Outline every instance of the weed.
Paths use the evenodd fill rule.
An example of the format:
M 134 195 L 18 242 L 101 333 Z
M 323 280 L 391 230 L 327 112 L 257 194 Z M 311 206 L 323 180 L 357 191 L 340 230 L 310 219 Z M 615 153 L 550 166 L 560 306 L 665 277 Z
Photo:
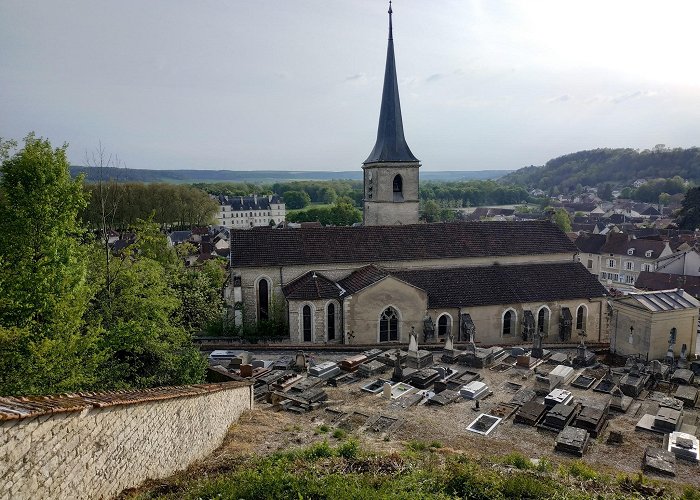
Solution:
M 568 474 L 576 478 L 583 480 L 596 480 L 598 477 L 598 472 L 583 462 L 577 460 L 568 465 Z
M 522 454 L 518 452 L 512 452 L 502 458 L 501 461 L 503 464 L 510 465 L 522 470 L 526 470 L 533 469 L 534 465 L 530 459 Z
M 348 432 L 343 429 L 338 428 L 333 431 L 332 436 L 334 438 L 341 440 L 346 438 L 347 437 L 347 433 Z
M 360 449 L 358 441 L 355 439 L 349 439 L 338 446 L 336 450 L 337 455 L 346 459 L 353 459 L 357 457 L 359 453 Z

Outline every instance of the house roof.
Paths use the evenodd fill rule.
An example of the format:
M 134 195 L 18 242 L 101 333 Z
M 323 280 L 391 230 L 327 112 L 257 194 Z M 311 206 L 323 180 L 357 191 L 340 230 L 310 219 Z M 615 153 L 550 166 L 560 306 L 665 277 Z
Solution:
M 339 281 L 338 283 L 347 294 L 353 294 L 380 280 L 389 275 L 388 272 L 373 265 L 368 265 L 355 271 L 345 278 Z
M 627 303 L 641 307 L 649 311 L 655 312 L 688 309 L 696 309 L 700 306 L 700 302 L 682 289 L 672 289 L 670 290 L 654 291 L 648 292 L 632 293 L 616 300 L 622 303 Z
M 563 263 L 504 265 L 442 269 L 411 270 L 392 272 L 391 275 L 426 291 L 428 295 L 429 307 L 433 308 L 446 307 L 462 307 L 531 302 L 546 302 L 550 301 L 602 297 L 608 294 L 603 286 L 582 264 L 573 262 Z
M 549 221 L 531 221 L 505 222 L 464 222 L 385 226 L 333 227 L 285 229 L 262 228 L 256 231 L 244 230 L 231 231 L 231 253 L 233 265 L 237 267 L 249 267 L 303 264 L 353 263 L 475 257 L 490 257 L 524 255 L 544 255 L 558 253 L 577 253 L 577 248 L 562 231 Z
M 583 233 L 576 239 L 575 244 L 579 250 L 583 253 L 600 253 L 601 248 L 605 244 L 606 240 L 606 235 L 594 234 Z
M 323 275 L 314 271 L 310 271 L 294 280 L 283 287 L 283 293 L 287 299 L 306 300 L 329 299 L 339 297 L 341 291 L 335 283 Z
M 232 211 L 261 210 L 270 210 L 272 204 L 280 204 L 284 203 L 280 196 L 275 194 L 268 197 L 267 195 L 239 196 L 230 196 L 220 195 L 216 198 L 220 205 L 230 206 Z
M 634 249 L 633 256 L 646 257 L 646 251 L 652 251 L 650 258 L 657 259 L 665 248 L 667 243 L 658 240 L 644 239 L 629 239 L 628 235 L 624 233 L 610 233 L 606 242 L 601 249 L 601 253 L 608 254 L 628 255 L 628 250 Z
M 666 290 L 674 288 L 679 288 L 683 289 L 695 297 L 700 297 L 700 276 L 694 276 L 656 272 L 642 271 L 635 282 L 635 287 L 639 289 L 650 291 Z
M 181 231 L 172 231 L 167 237 L 174 243 L 180 243 L 188 240 L 192 236 L 192 232 L 188 230 Z

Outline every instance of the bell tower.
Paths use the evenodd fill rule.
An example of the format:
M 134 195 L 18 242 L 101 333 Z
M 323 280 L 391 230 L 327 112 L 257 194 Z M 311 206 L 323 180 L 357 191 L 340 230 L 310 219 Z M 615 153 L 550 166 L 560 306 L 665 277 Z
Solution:
M 394 55 L 392 16 L 391 0 L 389 6 L 389 36 L 379 122 L 376 143 L 368 158 L 363 162 L 364 182 L 363 214 L 364 225 L 390 225 L 418 223 L 419 201 L 419 172 L 420 162 L 413 154 L 407 144 L 404 136 Z

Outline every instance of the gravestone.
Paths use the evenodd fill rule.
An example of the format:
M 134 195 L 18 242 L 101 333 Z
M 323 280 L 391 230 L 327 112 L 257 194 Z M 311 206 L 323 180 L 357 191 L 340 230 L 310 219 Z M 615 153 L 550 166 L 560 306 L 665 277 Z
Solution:
M 682 432 L 672 432 L 669 437 L 668 446 L 668 451 L 672 452 L 676 457 L 696 463 L 700 460 L 699 449 L 699 441 L 696 436 Z
M 589 433 L 584 429 L 570 426 L 566 426 L 557 436 L 555 444 L 555 450 L 576 455 L 577 456 L 582 457 L 584 454 L 589 442 Z
M 383 386 L 383 397 L 386 399 L 391 400 L 392 392 L 392 386 L 390 382 L 385 382 Z
M 295 364 L 294 369 L 297 371 L 306 371 L 307 367 L 306 357 L 303 351 L 297 351 L 295 359 Z
M 533 426 L 539 423 L 539 422 L 546 413 L 548 409 L 544 404 L 531 400 L 522 405 L 515 415 L 514 420 L 515 423 L 520 423 Z
M 648 446 L 645 451 L 643 469 L 648 472 L 671 476 L 675 476 L 675 469 L 676 459 L 674 454 L 670 451 L 652 446 Z

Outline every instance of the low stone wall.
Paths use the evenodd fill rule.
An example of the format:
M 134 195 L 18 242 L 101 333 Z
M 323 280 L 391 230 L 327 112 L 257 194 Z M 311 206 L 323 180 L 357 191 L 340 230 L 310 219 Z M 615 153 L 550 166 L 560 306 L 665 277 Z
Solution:
M 243 411 L 253 407 L 252 385 L 246 381 L 136 391 L 84 394 L 39 398 L 0 398 L 0 499 L 67 498 L 109 498 L 150 478 L 165 477 L 208 455 L 220 445 L 230 425 L 235 422 Z

